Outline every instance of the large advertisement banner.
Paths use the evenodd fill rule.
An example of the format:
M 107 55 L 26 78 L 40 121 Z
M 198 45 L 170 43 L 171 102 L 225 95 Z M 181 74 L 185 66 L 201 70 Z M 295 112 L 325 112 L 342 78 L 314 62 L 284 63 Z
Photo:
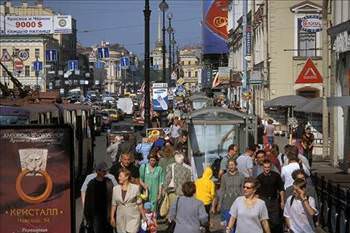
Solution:
M 167 83 L 154 83 L 152 87 L 153 91 L 152 94 L 152 98 L 153 110 L 158 111 L 164 111 L 168 110 L 168 87 Z
M 6 16 L 5 19 L 5 25 L 6 31 L 5 33 L 9 35 L 17 35 L 38 34 L 52 34 L 53 32 L 53 28 L 52 17 L 50 16 Z
M 0 232 L 7 233 L 26 233 L 30 232 L 43 233 L 68 233 L 72 232 L 72 203 L 71 163 L 72 153 L 71 146 L 72 136 L 70 128 L 38 127 L 4 127 L 0 129 L 0 146 L 1 150 L 0 177 Z
M 228 52 L 228 48 L 226 42 L 228 34 L 227 28 L 228 18 L 228 0 L 204 0 L 203 3 L 203 21 L 202 26 L 203 50 L 203 54 L 224 54 Z

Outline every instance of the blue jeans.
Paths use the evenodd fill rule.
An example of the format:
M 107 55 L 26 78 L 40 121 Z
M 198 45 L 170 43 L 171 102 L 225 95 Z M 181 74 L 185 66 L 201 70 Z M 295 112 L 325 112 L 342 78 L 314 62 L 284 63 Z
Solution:
M 268 136 L 268 141 L 271 146 L 274 142 L 274 137 L 272 136 Z

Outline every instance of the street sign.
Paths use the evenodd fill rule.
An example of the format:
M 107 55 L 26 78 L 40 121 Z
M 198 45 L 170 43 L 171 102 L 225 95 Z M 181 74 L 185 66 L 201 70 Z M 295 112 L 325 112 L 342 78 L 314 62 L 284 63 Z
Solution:
M 98 48 L 98 58 L 100 59 L 107 58 L 111 57 L 109 55 L 109 48 L 105 48 L 101 47 L 103 48 Z
M 104 68 L 104 64 L 101 60 L 97 60 L 97 62 L 95 64 L 96 69 L 103 69 Z
M 128 57 L 122 57 L 120 60 L 121 69 L 128 69 L 130 61 Z
M 29 57 L 29 52 L 25 50 L 22 50 L 18 52 L 18 58 L 19 58 L 23 61 L 27 60 Z
M 55 49 L 51 49 L 53 50 L 46 50 L 46 61 L 50 62 L 54 62 L 58 60 L 57 57 L 57 50 Z
M 4 52 L 3 53 L 1 58 L 1 62 L 9 62 L 11 59 L 11 57 L 8 51 L 6 49 L 2 51 Z
M 78 60 L 68 60 L 68 70 L 73 71 L 74 70 L 78 70 Z
M 39 72 L 41 69 L 42 71 L 43 65 L 41 61 L 36 61 L 33 63 L 33 67 L 36 72 Z
M 297 80 L 295 82 L 296 84 L 313 83 L 322 83 L 323 81 L 322 77 L 318 70 L 314 64 L 311 58 L 308 58 L 302 70 L 299 75 Z
M 21 71 L 24 67 L 24 65 L 22 61 L 20 60 L 16 60 L 14 64 L 14 67 L 16 71 Z

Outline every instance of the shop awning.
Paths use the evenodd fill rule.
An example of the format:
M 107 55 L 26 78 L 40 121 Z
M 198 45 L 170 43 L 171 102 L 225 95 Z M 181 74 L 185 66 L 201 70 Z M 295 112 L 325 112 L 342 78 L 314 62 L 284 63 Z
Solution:
M 320 97 L 317 97 L 319 98 L 314 98 L 309 100 L 309 102 L 304 105 L 299 106 L 294 109 L 295 111 L 309 113 L 313 113 L 322 114 L 323 105 L 322 100 L 324 98 Z
M 338 97 L 329 97 L 327 101 L 329 107 L 336 106 L 349 107 L 350 105 L 350 96 L 342 96 Z
M 287 107 L 299 107 L 304 105 L 308 103 L 310 101 L 306 98 L 301 96 L 295 95 L 290 95 L 286 96 L 281 96 L 268 101 L 264 104 L 264 108 L 268 108 Z

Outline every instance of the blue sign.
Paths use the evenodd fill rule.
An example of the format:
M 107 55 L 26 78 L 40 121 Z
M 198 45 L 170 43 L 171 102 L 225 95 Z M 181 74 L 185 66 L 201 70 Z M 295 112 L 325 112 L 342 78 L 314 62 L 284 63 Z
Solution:
M 122 57 L 120 60 L 120 64 L 122 69 L 128 69 L 130 61 L 128 57 Z
M 102 61 L 98 60 L 95 64 L 96 69 L 103 69 L 104 67 L 104 63 Z
M 36 61 L 33 63 L 33 67 L 36 72 L 38 72 L 42 70 L 43 66 L 41 61 Z
M 78 60 L 68 60 L 68 70 L 73 71 L 74 70 L 78 70 Z
M 53 49 L 54 50 L 46 50 L 46 61 L 50 62 L 54 62 L 58 60 L 58 56 L 56 55 L 58 55 L 57 50 Z
M 98 58 L 100 59 L 107 58 L 111 57 L 109 55 L 109 48 L 98 48 Z

